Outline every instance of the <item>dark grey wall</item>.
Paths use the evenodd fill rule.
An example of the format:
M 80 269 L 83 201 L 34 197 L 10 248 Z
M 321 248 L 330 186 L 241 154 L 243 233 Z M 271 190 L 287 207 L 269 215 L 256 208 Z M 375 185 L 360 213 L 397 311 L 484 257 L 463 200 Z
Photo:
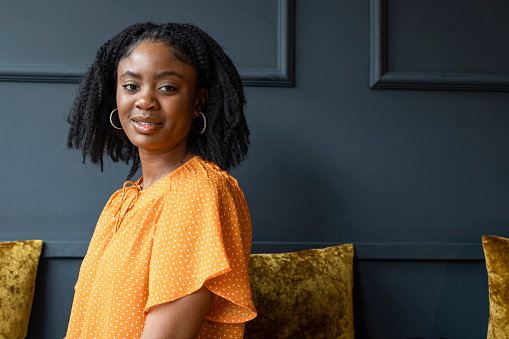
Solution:
M 478 338 L 486 335 L 488 316 L 488 291 L 481 244 L 481 234 L 509 235 L 509 120 L 508 71 L 509 42 L 508 5 L 504 0 L 466 1 L 459 7 L 457 1 L 352 0 L 282 1 L 177 1 L 123 2 L 121 7 L 112 2 L 94 1 L 78 4 L 55 0 L 0 5 L 0 64 L 0 113 L 4 124 L 0 136 L 0 172 L 4 177 L 0 199 L 0 239 L 9 240 L 41 238 L 46 244 L 39 272 L 29 338 L 57 338 L 64 335 L 78 270 L 99 213 L 110 194 L 123 183 L 128 167 L 109 163 L 103 173 L 89 164 L 82 166 L 80 155 L 65 148 L 67 126 L 64 119 L 83 69 L 101 43 L 127 25 L 141 20 L 194 22 L 214 36 L 233 57 L 247 85 L 247 115 L 252 131 L 252 147 L 249 159 L 234 173 L 245 193 L 252 214 L 255 252 L 286 251 L 353 242 L 356 250 L 355 273 L 355 324 L 358 338 Z

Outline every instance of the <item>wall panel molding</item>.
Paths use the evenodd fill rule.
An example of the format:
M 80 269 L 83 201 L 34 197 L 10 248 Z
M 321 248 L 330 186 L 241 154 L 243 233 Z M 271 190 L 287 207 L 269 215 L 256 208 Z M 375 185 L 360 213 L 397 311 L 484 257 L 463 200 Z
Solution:
M 428 260 L 467 261 L 484 261 L 484 254 L 481 243 L 373 243 L 353 242 L 356 260 L 400 260 L 405 261 Z M 81 259 L 85 256 L 88 246 L 88 242 L 82 241 L 45 241 L 43 250 L 42 257 L 47 258 L 72 258 Z M 321 248 L 338 245 L 341 243 L 317 242 L 253 242 L 252 249 L 252 253 L 279 253 L 296 251 L 314 248 Z
M 87 65 L 75 65 L 53 64 L 33 64 L 11 63 L 0 63 L 0 81 L 36 82 L 51 83 L 79 83 L 87 69 Z
M 250 69 L 240 68 L 238 69 L 244 85 L 259 86 L 293 87 L 295 84 L 295 10 L 295 0 L 278 0 L 278 10 L 277 41 L 278 42 L 276 58 L 277 62 L 275 69 Z
M 289 87 L 294 86 L 295 34 L 295 0 L 278 0 L 277 27 L 277 46 L 276 67 L 272 69 L 242 68 L 238 69 L 242 79 L 243 84 L 249 86 L 274 86 Z M 5 63 L 0 63 L 0 81 L 9 82 L 9 81 L 24 82 L 59 83 L 79 83 L 83 77 L 88 65 L 43 64 Z
M 407 72 L 389 71 L 388 66 L 388 6 L 389 0 L 370 0 L 370 88 L 375 89 L 420 89 L 453 90 L 496 91 L 509 91 L 509 74 L 491 74 L 457 73 Z

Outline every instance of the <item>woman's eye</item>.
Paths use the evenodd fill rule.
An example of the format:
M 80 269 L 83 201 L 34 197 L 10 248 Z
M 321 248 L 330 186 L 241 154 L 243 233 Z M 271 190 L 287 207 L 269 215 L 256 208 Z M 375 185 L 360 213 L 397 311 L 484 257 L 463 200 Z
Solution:
M 165 85 L 160 88 L 161 91 L 166 92 L 172 92 L 176 90 L 176 88 L 172 86 L 168 85 Z
M 136 90 L 137 86 L 136 88 L 136 85 L 132 84 L 127 84 L 122 86 L 128 91 L 132 91 L 131 92 Z

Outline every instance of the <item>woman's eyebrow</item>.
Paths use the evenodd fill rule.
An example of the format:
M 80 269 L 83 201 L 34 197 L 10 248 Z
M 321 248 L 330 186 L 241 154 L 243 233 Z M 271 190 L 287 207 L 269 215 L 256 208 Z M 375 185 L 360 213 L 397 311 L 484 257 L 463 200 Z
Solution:
M 168 76 L 176 76 L 180 78 L 183 78 L 183 76 L 176 72 L 172 71 L 162 71 L 164 72 L 157 73 L 154 77 L 154 79 L 159 79 Z M 129 71 L 125 71 L 120 77 L 121 78 L 128 76 L 133 77 L 137 79 L 141 79 L 142 77 L 140 74 Z
M 134 73 L 130 71 L 127 71 L 123 73 L 120 77 L 121 78 L 128 76 L 133 77 L 139 79 L 141 79 L 141 75 L 137 73 Z
M 159 79 L 166 76 L 176 76 L 180 78 L 184 78 L 179 73 L 172 71 L 164 71 L 159 73 L 154 76 L 155 79 Z

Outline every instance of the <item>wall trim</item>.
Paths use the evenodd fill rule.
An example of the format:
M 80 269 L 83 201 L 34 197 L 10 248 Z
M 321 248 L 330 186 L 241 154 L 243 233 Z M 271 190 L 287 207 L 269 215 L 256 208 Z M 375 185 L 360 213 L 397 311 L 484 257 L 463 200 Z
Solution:
M 274 69 L 254 69 L 238 68 L 243 84 L 249 86 L 262 86 L 293 87 L 295 84 L 295 0 L 278 0 L 277 48 L 276 65 Z
M 393 72 L 388 70 L 388 32 L 387 25 L 388 17 L 387 12 L 388 0 L 370 0 L 370 89 L 424 89 L 447 90 L 503 91 L 509 91 L 509 74 L 446 73 L 416 72 Z
M 467 261 L 484 261 L 484 254 L 481 243 L 377 243 L 353 242 L 356 260 L 396 260 L 405 261 L 428 260 Z M 81 259 L 85 256 L 88 246 L 88 242 L 84 241 L 45 241 L 42 256 L 44 258 L 72 258 Z M 322 242 L 258 242 L 254 241 L 252 248 L 252 253 L 279 253 L 296 251 L 314 248 L 321 248 L 338 245 L 342 243 Z
M 0 81 L 9 82 L 15 81 L 20 82 L 32 82 L 55 83 L 80 83 L 87 68 L 86 65 L 49 64 L 36 64 L 14 63 L 0 63 Z
M 243 84 L 247 86 L 266 86 L 289 87 L 294 86 L 294 68 L 295 50 L 294 46 L 295 36 L 295 0 L 278 0 L 277 47 L 277 66 L 273 69 L 239 68 L 239 72 L 242 79 Z M 0 63 L 0 81 L 9 82 L 31 82 L 54 83 L 80 83 L 88 66 L 84 65 L 52 64 Z

